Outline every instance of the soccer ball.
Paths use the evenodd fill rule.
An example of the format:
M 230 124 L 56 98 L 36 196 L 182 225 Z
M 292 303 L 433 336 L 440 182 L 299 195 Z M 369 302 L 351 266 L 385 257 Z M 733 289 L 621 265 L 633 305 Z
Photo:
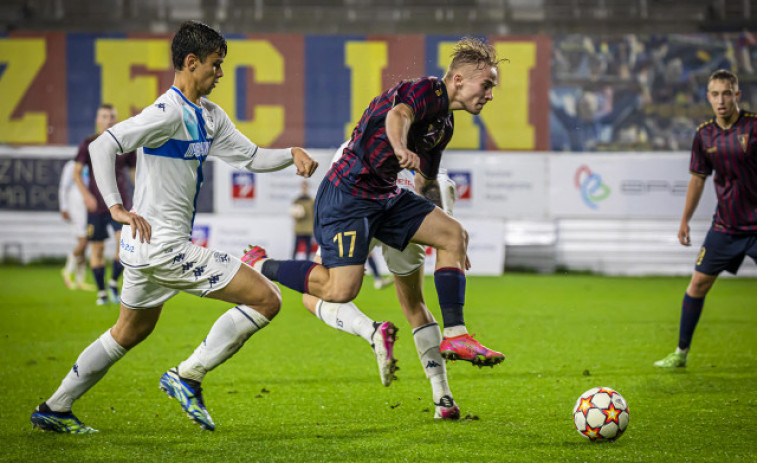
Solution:
M 592 441 L 611 441 L 620 437 L 627 428 L 629 420 L 629 410 L 626 400 L 616 391 L 607 387 L 595 387 L 585 392 L 579 397 L 573 410 L 573 420 L 578 433 Z

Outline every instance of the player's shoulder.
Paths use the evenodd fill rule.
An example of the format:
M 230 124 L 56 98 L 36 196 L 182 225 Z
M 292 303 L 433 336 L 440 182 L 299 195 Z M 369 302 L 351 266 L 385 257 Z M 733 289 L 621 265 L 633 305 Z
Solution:
M 715 123 L 715 118 L 711 118 L 703 122 L 697 127 L 696 132 L 698 134 L 703 130 L 712 127 Z

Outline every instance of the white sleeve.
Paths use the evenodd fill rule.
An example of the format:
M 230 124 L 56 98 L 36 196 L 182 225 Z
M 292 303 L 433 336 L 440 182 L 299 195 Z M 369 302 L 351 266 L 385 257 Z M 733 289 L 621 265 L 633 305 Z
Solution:
M 235 168 L 261 173 L 281 170 L 293 164 L 291 148 L 283 149 L 265 149 L 259 147 L 239 131 L 235 127 L 226 114 L 219 107 L 219 127 L 210 148 L 209 154 L 222 160 Z
M 89 149 L 92 166 L 92 174 L 96 180 L 100 192 L 108 208 L 116 204 L 123 204 L 121 196 L 118 190 L 115 168 L 116 155 L 121 148 L 113 135 L 106 131 L 97 138 L 89 145 Z
M 181 109 L 173 104 L 155 104 L 146 108 L 139 114 L 123 121 L 108 129 L 105 133 L 109 133 L 118 146 L 117 154 L 122 154 L 133 151 L 141 147 L 155 148 L 161 146 L 174 135 L 182 122 Z
M 75 186 L 73 178 L 73 171 L 75 163 L 74 161 L 68 161 L 62 169 L 58 192 L 59 206 L 59 211 L 65 211 L 69 210 L 68 197 L 68 193 L 72 186 Z

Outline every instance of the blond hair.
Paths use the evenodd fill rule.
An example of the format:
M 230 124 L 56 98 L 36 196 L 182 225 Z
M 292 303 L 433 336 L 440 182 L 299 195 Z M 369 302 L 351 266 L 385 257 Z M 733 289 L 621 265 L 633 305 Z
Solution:
M 475 65 L 477 69 L 483 69 L 487 67 L 497 66 L 504 59 L 499 59 L 493 46 L 473 37 L 464 37 L 457 42 L 451 55 L 452 60 L 445 75 L 445 78 L 458 68 L 465 65 Z

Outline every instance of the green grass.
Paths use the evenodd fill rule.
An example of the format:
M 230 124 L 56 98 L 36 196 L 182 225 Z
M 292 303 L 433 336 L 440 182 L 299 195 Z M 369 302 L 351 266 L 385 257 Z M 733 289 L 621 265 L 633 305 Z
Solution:
M 33 432 L 28 418 L 33 408 L 55 390 L 81 350 L 115 322 L 117 309 L 94 306 L 94 293 L 65 290 L 56 267 L 0 267 L 3 292 L 0 301 L 0 385 L 0 437 L 3 461 L 322 461 L 633 461 L 656 462 L 707 461 L 756 461 L 757 399 L 757 282 L 753 279 L 720 279 L 708 298 L 686 370 L 674 373 L 655 370 L 651 364 L 675 348 L 681 299 L 687 278 L 613 278 L 596 276 L 515 274 L 468 279 L 466 322 L 484 344 L 505 351 L 509 359 L 497 368 L 480 370 L 463 361 L 447 365 L 452 389 L 466 419 L 455 423 L 434 421 L 429 386 L 418 363 L 409 326 L 401 315 L 393 290 L 375 291 L 367 283 L 356 303 L 374 319 L 391 319 L 400 327 L 397 356 L 400 360 L 399 380 L 387 388 L 381 386 L 370 349 L 360 338 L 334 331 L 303 310 L 295 293 L 284 289 L 284 308 L 270 326 L 254 336 L 235 357 L 209 374 L 204 383 L 207 405 L 218 427 L 214 433 L 200 431 L 158 388 L 159 375 L 189 355 L 228 304 L 179 295 L 167 304 L 155 332 L 113 367 L 106 377 L 74 406 L 78 417 L 101 433 L 85 436 Z M 620 391 L 629 402 L 631 418 L 627 433 L 615 443 L 596 444 L 586 441 L 572 428 L 571 411 L 577 397 L 592 386 L 608 386 Z M 426 279 L 426 292 L 437 314 L 432 280 Z

